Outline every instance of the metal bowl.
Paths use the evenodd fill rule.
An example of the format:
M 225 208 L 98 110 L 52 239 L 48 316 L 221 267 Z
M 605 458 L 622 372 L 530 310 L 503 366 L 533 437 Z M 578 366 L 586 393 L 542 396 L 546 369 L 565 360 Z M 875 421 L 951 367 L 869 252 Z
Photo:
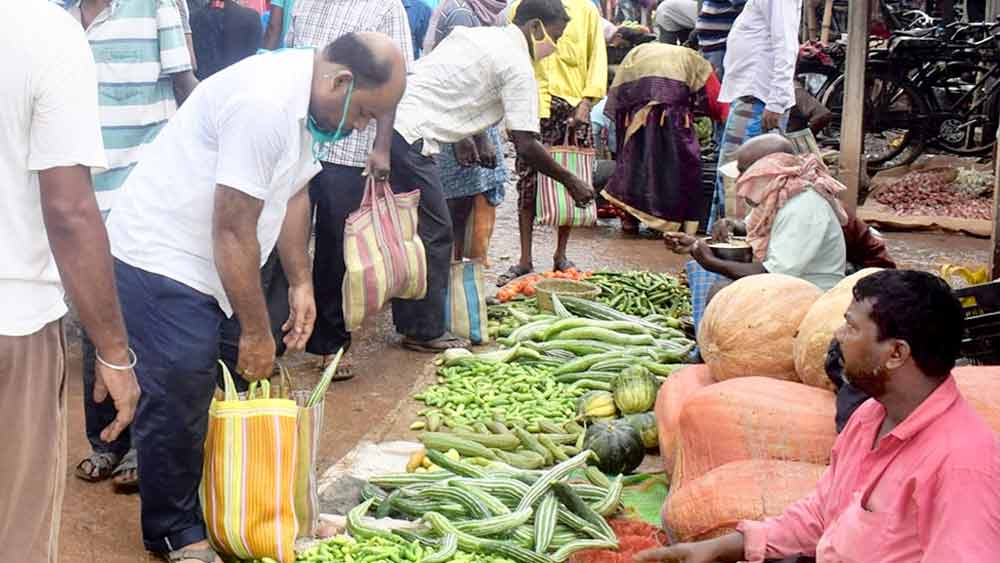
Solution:
M 748 263 L 752 261 L 753 253 L 752 248 L 742 237 L 733 237 L 729 243 L 715 243 L 706 238 L 705 241 L 716 257 L 723 260 Z

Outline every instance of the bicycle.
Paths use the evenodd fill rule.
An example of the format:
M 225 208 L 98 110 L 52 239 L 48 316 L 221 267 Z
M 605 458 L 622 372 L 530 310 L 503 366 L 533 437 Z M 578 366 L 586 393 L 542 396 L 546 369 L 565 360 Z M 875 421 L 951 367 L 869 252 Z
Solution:
M 898 34 L 891 38 L 887 47 L 873 50 L 867 65 L 864 128 L 864 150 L 870 169 L 878 170 L 911 163 L 929 146 L 954 154 L 965 156 L 980 156 L 990 152 L 995 142 L 1000 106 L 1000 65 L 996 61 L 998 55 L 997 40 L 993 33 L 998 24 L 961 24 L 938 32 L 935 36 L 912 34 Z M 839 137 L 839 125 L 843 110 L 843 91 L 845 79 L 841 76 L 834 80 L 820 99 L 836 116 L 824 136 Z

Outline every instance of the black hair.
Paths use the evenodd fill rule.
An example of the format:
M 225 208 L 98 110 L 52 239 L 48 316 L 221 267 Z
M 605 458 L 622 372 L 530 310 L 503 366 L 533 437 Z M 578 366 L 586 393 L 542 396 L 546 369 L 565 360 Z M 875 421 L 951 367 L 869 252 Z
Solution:
M 354 76 L 355 88 L 364 89 L 371 89 L 381 87 L 389 81 L 392 71 L 391 65 L 386 60 L 376 59 L 372 51 L 366 43 L 355 33 L 350 33 L 340 37 L 326 46 L 323 50 L 323 57 L 326 61 L 339 64 L 348 68 Z
M 516 25 L 520 26 L 534 19 L 539 19 L 545 25 L 569 22 L 570 18 L 561 0 L 523 0 L 517 8 L 512 21 Z
M 878 328 L 879 342 L 891 338 L 907 341 L 916 364 L 928 377 L 945 378 L 955 365 L 963 336 L 964 316 L 961 305 L 946 282 L 939 277 L 928 273 L 910 270 L 883 270 L 860 279 L 853 288 L 853 296 L 856 301 L 870 300 L 872 309 L 871 318 Z

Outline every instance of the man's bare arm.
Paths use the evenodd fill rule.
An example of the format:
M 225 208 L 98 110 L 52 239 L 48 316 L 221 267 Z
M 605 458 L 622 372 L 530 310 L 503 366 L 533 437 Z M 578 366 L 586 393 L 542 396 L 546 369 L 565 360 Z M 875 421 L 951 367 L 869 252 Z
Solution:
M 257 236 L 257 226 L 264 202 L 247 194 L 220 184 L 216 186 L 213 219 L 213 242 L 215 263 L 224 289 L 235 313 L 239 317 L 243 334 L 255 335 L 270 334 L 268 315 L 260 280 L 260 247 Z
M 105 442 L 114 441 L 131 422 L 140 394 L 134 371 L 130 367 L 134 358 L 129 353 L 128 340 L 118 299 L 108 238 L 93 192 L 89 168 L 82 166 L 68 166 L 49 169 L 39 173 L 42 212 L 50 247 L 60 273 L 61 280 L 77 310 L 85 331 L 93 343 L 101 360 L 95 367 L 96 379 L 93 398 L 97 402 L 103 402 L 110 393 L 117 412 L 115 418 L 100 434 Z M 112 368 L 104 363 L 122 367 Z
M 279 6 L 271 5 L 270 10 L 270 17 L 262 46 L 263 49 L 272 50 L 278 49 L 280 45 L 281 36 L 283 28 L 284 15 L 284 8 Z
M 304 188 L 289 200 L 285 217 L 278 243 L 278 250 L 282 266 L 289 283 L 289 297 L 290 315 L 282 328 L 285 333 L 284 342 L 290 351 L 300 351 L 304 349 L 312 333 L 316 317 L 316 309 L 308 249 L 309 239 L 311 232 L 311 204 L 308 189 Z
M 58 267 L 63 284 L 79 314 L 81 322 L 102 358 L 110 363 L 126 366 L 129 362 L 127 338 L 115 284 L 108 238 L 91 185 L 89 168 L 82 166 L 69 166 L 49 169 L 39 173 L 42 210 L 50 245 Z

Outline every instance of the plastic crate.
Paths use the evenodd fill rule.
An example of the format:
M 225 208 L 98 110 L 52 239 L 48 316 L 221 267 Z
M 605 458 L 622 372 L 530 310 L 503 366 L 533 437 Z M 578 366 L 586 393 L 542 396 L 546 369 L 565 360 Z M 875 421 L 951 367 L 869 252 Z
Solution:
M 1000 279 L 992 282 L 955 290 L 954 293 L 962 302 L 965 315 L 965 333 L 962 343 L 962 356 L 977 364 L 1000 364 Z

